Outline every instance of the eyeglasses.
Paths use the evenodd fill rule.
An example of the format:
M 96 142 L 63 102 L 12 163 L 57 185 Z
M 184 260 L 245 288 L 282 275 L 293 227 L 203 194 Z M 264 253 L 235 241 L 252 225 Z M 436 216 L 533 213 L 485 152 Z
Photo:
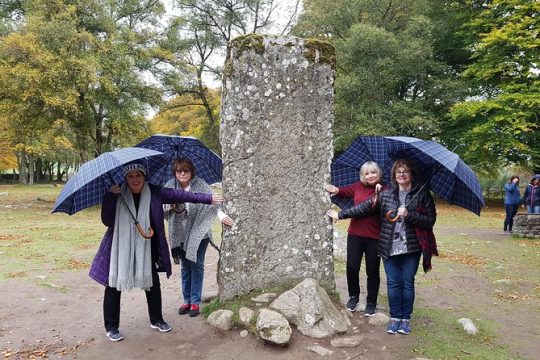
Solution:
M 191 173 L 191 170 L 187 169 L 176 169 L 175 172 L 178 173 L 183 173 L 188 174 L 186 173 Z
M 411 172 L 407 170 L 408 171 L 400 171 L 396 172 L 396 176 L 410 175 Z

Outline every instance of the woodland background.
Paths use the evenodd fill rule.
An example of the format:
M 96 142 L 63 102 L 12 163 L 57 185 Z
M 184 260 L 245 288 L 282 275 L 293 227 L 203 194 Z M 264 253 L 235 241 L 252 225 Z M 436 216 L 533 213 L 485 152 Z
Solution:
M 336 47 L 335 150 L 337 155 L 358 135 L 404 135 L 436 140 L 458 153 L 485 181 L 507 176 L 511 172 L 529 173 L 540 170 L 540 67 L 539 34 L 540 2 L 533 0 L 332 0 L 277 1 L 265 0 L 0 0 L 0 173 L 21 183 L 64 180 L 84 162 L 106 151 L 133 145 L 153 133 L 195 135 L 219 154 L 220 90 L 207 79 L 219 80 L 228 41 L 239 35 L 251 33 L 283 34 L 327 40 Z

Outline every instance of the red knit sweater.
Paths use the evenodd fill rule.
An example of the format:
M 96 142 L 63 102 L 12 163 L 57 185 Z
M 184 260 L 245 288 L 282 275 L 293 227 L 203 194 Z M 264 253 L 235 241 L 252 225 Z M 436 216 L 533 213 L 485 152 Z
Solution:
M 381 225 L 380 224 L 380 218 L 378 213 L 364 217 L 356 218 L 351 218 L 348 233 L 352 235 L 378 240 L 379 238 Z M 360 181 L 353 184 L 339 188 L 339 193 L 335 196 L 347 197 L 352 198 L 355 206 L 369 199 L 375 193 L 375 188 L 363 185 Z

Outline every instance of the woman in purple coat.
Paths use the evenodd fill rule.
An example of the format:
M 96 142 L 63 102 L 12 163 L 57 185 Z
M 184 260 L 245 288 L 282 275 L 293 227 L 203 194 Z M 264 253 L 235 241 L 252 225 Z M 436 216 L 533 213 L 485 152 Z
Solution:
M 167 332 L 172 329 L 163 319 L 160 283 L 158 272 L 165 272 L 168 278 L 172 272 L 168 245 L 165 237 L 163 204 L 172 204 L 182 202 L 190 202 L 212 204 L 221 202 L 223 197 L 213 194 L 196 194 L 181 190 L 167 189 L 148 184 L 145 179 L 147 173 L 145 167 L 139 164 L 131 164 L 124 167 L 125 182 L 121 187 L 114 184 L 104 196 L 101 213 L 102 221 L 108 228 L 90 270 L 90 277 L 105 286 L 104 303 L 104 323 L 108 338 L 112 341 L 122 340 L 124 336 L 119 332 L 121 292 L 139 288 L 145 290 L 151 326 L 161 332 Z

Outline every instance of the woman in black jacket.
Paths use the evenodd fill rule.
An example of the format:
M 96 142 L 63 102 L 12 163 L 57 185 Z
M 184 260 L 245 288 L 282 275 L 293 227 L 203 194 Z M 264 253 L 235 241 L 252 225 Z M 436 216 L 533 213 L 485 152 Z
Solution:
M 378 246 L 378 254 L 382 257 L 387 279 L 387 289 L 391 320 L 387 327 L 387 332 L 391 334 L 407 334 L 411 333 L 410 322 L 415 297 L 414 282 L 421 254 L 421 250 L 418 234 L 424 231 L 431 231 L 436 220 L 435 205 L 429 191 L 420 188 L 413 180 L 415 176 L 411 163 L 407 160 L 396 160 L 392 168 L 392 180 L 394 187 L 380 193 L 375 204 L 370 199 L 352 208 L 338 212 L 329 209 L 327 214 L 335 220 L 354 217 L 360 217 L 379 212 L 381 219 L 381 231 Z

